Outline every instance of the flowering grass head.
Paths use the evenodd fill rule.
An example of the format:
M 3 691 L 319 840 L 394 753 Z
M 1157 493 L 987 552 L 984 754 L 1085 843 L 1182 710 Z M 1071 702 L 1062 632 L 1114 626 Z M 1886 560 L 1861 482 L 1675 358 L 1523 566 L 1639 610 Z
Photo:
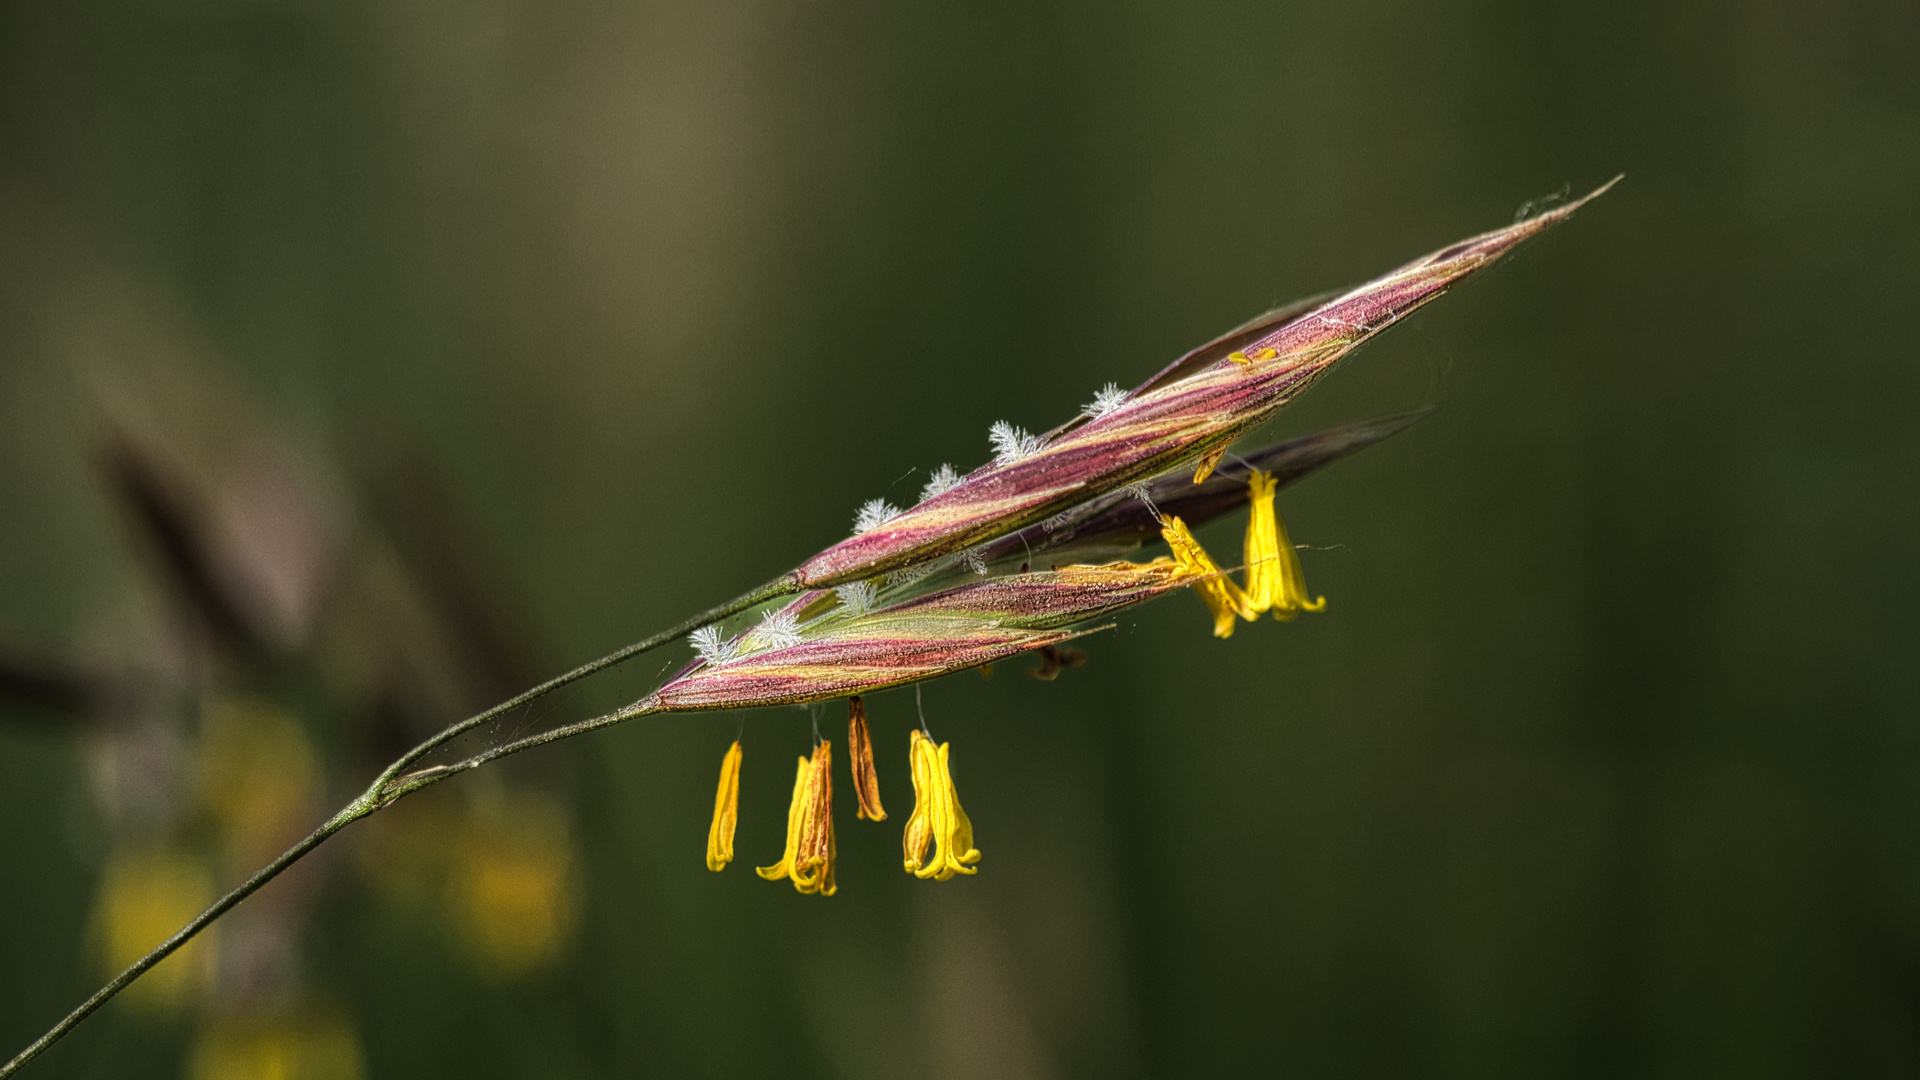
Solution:
M 872 694 L 1038 651 L 1044 680 L 1086 659 L 1061 644 L 1108 627 L 1099 620 L 1171 592 L 1190 588 L 1204 601 L 1219 639 L 1267 612 L 1284 621 L 1328 606 L 1306 588 L 1302 563 L 1274 504 L 1285 484 L 1407 426 L 1418 416 L 1350 425 L 1235 455 L 1230 446 L 1278 412 L 1361 344 L 1535 235 L 1565 220 L 1611 184 L 1582 199 L 1437 251 L 1343 294 L 1274 310 L 1190 352 L 1129 392 L 1110 382 L 1069 421 L 1038 436 L 1002 420 L 989 429 L 992 461 L 964 475 L 946 464 L 932 472 L 917 504 L 902 509 L 877 498 L 858 509 L 853 533 L 761 588 L 448 727 L 394 761 L 363 793 L 299 843 L 136 961 L 55 1028 L 0 1069 L 9 1076 L 96 1008 L 341 828 L 431 784 L 520 750 L 648 714 L 850 701 L 849 751 L 860 819 L 886 820 L 864 698 Z M 428 755 L 546 693 L 679 637 L 689 637 L 696 657 L 650 694 L 613 714 L 503 741 L 447 764 L 421 765 Z M 922 719 L 909 736 L 908 770 L 916 800 L 902 836 L 905 869 L 917 878 L 944 881 L 976 874 L 982 857 L 953 782 L 950 743 L 935 743 Z M 758 876 L 788 882 L 802 894 L 830 896 L 837 892 L 831 743 L 816 734 L 811 755 L 797 760 L 783 853 Z M 733 862 L 743 748 L 737 739 L 724 757 L 707 844 L 707 866 L 718 871 Z M 1204 549 L 1192 529 L 1244 504 L 1249 510 L 1240 566 L 1222 566 Z M 1110 557 L 1161 541 L 1169 553 L 1138 562 Z M 721 624 L 759 608 L 760 621 L 729 634 Z
M 1569 216 L 1583 201 L 1443 249 L 1347 293 L 1270 313 L 1189 353 L 1131 392 L 1109 383 L 1074 420 L 1040 436 L 1000 421 L 990 431 L 993 462 L 963 476 L 944 465 L 934 472 L 918 504 L 902 510 L 876 499 L 860 509 L 855 534 L 804 563 L 790 578 L 804 589 L 731 638 L 710 628 L 694 642 L 698 657 L 628 714 L 807 704 L 840 697 L 850 698 L 849 747 L 859 819 L 884 820 L 864 696 L 1036 651 L 1043 655 L 1036 674 L 1048 680 L 1085 657 L 1061 643 L 1099 629 L 1097 621 L 1170 592 L 1190 588 L 1208 608 L 1214 636 L 1228 639 L 1240 622 L 1326 611 L 1327 601 L 1308 592 L 1301 560 L 1275 505 L 1277 489 L 1412 425 L 1424 412 L 1353 424 L 1231 455 L 1228 444 L 1272 415 L 1364 341 L 1533 235 Z M 950 776 L 950 745 L 912 731 L 908 765 L 916 802 L 902 834 L 906 866 L 916 877 L 942 881 L 975 873 L 981 856 Z M 784 857 L 760 876 L 790 879 L 802 893 L 833 893 L 830 748 L 823 740 L 797 770 Z M 1192 529 L 1244 505 L 1248 519 L 1239 564 L 1225 567 L 1204 549 Z M 713 827 L 720 830 L 729 780 L 738 780 L 738 743 L 729 755 Z M 1158 541 L 1169 553 L 1142 561 L 1114 561 L 1109 557 Z

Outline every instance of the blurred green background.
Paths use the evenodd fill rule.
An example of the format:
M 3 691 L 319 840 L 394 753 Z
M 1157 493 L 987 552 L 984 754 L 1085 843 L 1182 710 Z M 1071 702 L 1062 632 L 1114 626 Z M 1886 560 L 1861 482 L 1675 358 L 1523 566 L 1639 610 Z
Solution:
M 819 901 L 750 874 L 778 857 L 790 761 L 811 739 L 802 711 L 747 714 L 739 864 L 716 876 L 700 864 L 715 776 L 738 715 L 639 721 L 461 779 L 343 835 L 304 877 L 274 884 L 165 986 L 100 1013 L 28 1073 L 42 1077 L 1163 1076 L 1910 1076 L 1920 1072 L 1919 385 L 1910 308 L 1920 290 L 1920 9 L 1911 3 L 975 5 L 13 1 L 0 10 L 0 620 L 14 690 L 0 714 L 0 1052 L 20 1048 L 102 981 L 110 953 L 352 794 L 406 738 L 760 583 L 843 535 L 863 499 L 908 498 L 934 464 L 978 465 L 996 418 L 1038 430 L 1272 303 L 1354 282 L 1510 217 L 1527 199 L 1628 174 L 1616 191 L 1367 348 L 1274 423 L 1276 436 L 1436 401 L 1438 415 L 1280 496 L 1325 614 L 1215 640 L 1190 596 L 1132 612 L 1058 682 L 952 677 L 925 690 L 985 857 L 978 877 L 932 885 L 897 869 L 910 692 L 871 701 L 890 823 L 840 822 L 839 896 Z M 631 701 L 666 662 L 652 656 L 542 704 L 544 722 Z M 166 491 L 192 542 L 172 553 L 140 491 Z M 254 603 L 225 631 L 207 595 Z M 179 550 L 212 560 L 198 602 Z

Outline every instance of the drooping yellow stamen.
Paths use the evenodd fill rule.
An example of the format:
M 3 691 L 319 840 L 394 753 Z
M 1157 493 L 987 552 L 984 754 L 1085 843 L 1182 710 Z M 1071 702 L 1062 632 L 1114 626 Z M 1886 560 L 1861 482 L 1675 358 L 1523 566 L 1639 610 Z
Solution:
M 1169 517 L 1163 520 L 1162 535 L 1172 550 L 1174 561 L 1183 571 L 1200 576 L 1191 586 L 1205 603 L 1215 618 L 1214 636 L 1227 639 L 1233 633 L 1236 616 L 1252 620 L 1257 614 L 1248 608 L 1246 598 L 1238 586 L 1223 574 L 1179 517 Z
M 1201 483 L 1215 470 L 1227 449 L 1224 444 L 1219 447 L 1205 454 L 1198 460 L 1192 482 L 1197 485 Z
M 737 821 L 740 770 L 743 753 L 741 742 L 735 740 L 723 759 L 708 840 L 706 862 L 708 870 L 719 872 L 734 859 L 734 838 Z
M 916 873 L 924 861 L 926 851 L 932 840 L 933 827 L 931 809 L 933 800 L 922 764 L 920 748 L 925 736 L 917 729 L 910 734 L 910 776 L 915 796 L 914 808 L 903 830 L 903 846 L 906 872 Z
M 1249 608 L 1256 613 L 1267 611 L 1274 606 L 1275 597 L 1281 593 L 1282 559 L 1277 540 L 1277 518 L 1273 509 L 1275 482 L 1269 474 L 1255 469 L 1249 480 L 1250 517 L 1244 544 L 1246 582 L 1245 593 Z
M 876 821 L 885 820 L 887 816 L 880 800 L 869 729 L 862 699 L 857 695 L 850 698 L 849 741 L 850 764 L 858 807 L 856 817 Z
M 796 890 L 804 894 L 834 895 L 836 888 L 834 880 L 834 862 L 837 852 L 831 817 L 831 761 L 830 742 L 824 740 L 814 748 L 812 759 L 798 758 L 794 793 L 790 808 L 785 852 L 781 861 L 773 866 L 756 868 L 756 874 L 767 880 L 791 879 Z
M 756 868 L 756 874 L 767 880 L 777 880 L 787 877 L 797 858 L 804 816 L 811 801 L 809 782 L 812 777 L 812 770 L 808 759 L 799 757 L 793 793 L 791 797 L 785 847 L 782 859 L 773 866 Z
M 936 744 L 916 728 L 910 738 L 910 763 L 916 798 L 915 808 L 907 824 L 903 838 L 906 870 L 919 878 L 947 881 L 957 874 L 976 874 L 974 866 L 982 857 L 974 846 L 972 825 L 958 799 L 949 769 L 949 744 Z M 930 861 L 926 857 L 930 842 L 935 847 Z
M 1247 583 L 1244 592 L 1248 619 L 1254 618 L 1261 612 L 1271 610 L 1277 620 L 1289 621 L 1302 611 L 1322 611 L 1327 604 L 1324 597 L 1308 601 L 1299 557 L 1274 509 L 1275 479 L 1270 475 L 1255 469 L 1249 481 L 1250 518 L 1244 546 Z

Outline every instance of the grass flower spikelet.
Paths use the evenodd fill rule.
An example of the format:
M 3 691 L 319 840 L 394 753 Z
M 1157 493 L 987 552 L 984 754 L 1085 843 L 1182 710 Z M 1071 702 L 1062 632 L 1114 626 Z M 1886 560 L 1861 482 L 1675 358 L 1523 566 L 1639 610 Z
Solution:
M 905 512 L 883 529 L 845 539 L 804 562 L 791 575 L 796 586 L 819 588 L 875 576 L 948 555 L 1016 531 L 1129 484 L 1151 480 L 1199 460 L 1253 430 L 1300 395 L 1353 350 L 1531 238 L 1572 216 L 1588 200 L 1582 199 L 1521 222 L 1452 244 L 1330 299 L 1276 311 L 1186 354 L 1100 417 L 1070 422 L 1047 436 L 1035 437 L 1004 422 L 993 427 L 996 461 L 965 476 L 950 492 Z

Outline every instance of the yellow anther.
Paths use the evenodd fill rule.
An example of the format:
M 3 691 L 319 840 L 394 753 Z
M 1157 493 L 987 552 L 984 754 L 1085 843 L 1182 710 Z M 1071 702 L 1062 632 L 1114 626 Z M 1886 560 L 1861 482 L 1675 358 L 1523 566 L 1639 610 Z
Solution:
M 1222 572 L 1178 517 L 1170 517 L 1163 520 L 1162 535 L 1172 550 L 1174 560 L 1181 569 L 1198 577 L 1192 586 L 1215 617 L 1214 636 L 1227 639 L 1233 633 L 1236 615 L 1250 620 L 1258 614 L 1248 609 L 1246 598 L 1237 585 Z
M 862 698 L 856 695 L 849 699 L 849 746 L 850 764 L 858 806 L 856 817 L 879 822 L 887 817 L 879 796 L 870 732 Z
M 918 878 L 945 881 L 958 874 L 976 874 L 975 866 L 982 854 L 974 847 L 972 824 L 961 806 L 949 770 L 949 744 L 935 744 L 916 728 L 910 736 L 910 764 L 917 802 L 903 834 L 904 868 Z M 930 861 L 926 855 L 930 843 L 934 849 Z
M 1193 479 L 1194 484 L 1200 484 L 1215 470 L 1226 451 L 1225 444 L 1205 454 L 1198 460 Z
M 1278 620 L 1290 620 L 1302 611 L 1322 611 L 1326 604 L 1324 597 L 1308 601 L 1299 557 L 1274 509 L 1275 479 L 1270 475 L 1255 469 L 1249 481 L 1250 518 L 1245 540 L 1246 586 L 1244 592 L 1248 619 L 1270 609 Z
M 799 758 L 793 796 L 790 807 L 786 846 L 782 861 L 770 867 L 756 868 L 756 874 L 767 880 L 791 879 L 796 890 L 804 894 L 834 895 L 836 889 L 834 878 L 834 862 L 837 852 L 831 817 L 831 760 L 830 743 L 824 740 L 814 748 L 812 759 Z
M 724 757 L 715 799 L 714 812 L 708 840 L 706 863 L 709 870 L 719 872 L 734 859 L 734 838 L 737 821 L 740 770 L 743 753 L 742 744 L 736 739 Z

